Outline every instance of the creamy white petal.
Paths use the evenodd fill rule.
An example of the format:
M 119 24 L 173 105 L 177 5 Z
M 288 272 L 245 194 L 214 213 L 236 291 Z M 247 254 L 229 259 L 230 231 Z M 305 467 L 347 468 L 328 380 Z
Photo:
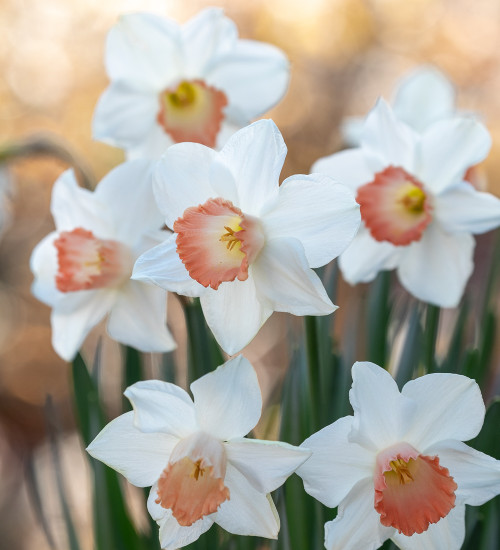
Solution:
M 262 399 L 260 387 L 255 370 L 247 359 L 240 355 L 219 366 L 216 370 L 205 375 L 192 383 L 190 387 L 193 395 L 196 418 L 199 428 L 212 436 L 222 440 L 228 440 L 245 436 L 255 427 L 261 415 L 262 407 Z
M 440 194 L 434 197 L 434 215 L 444 230 L 453 233 L 460 233 L 464 232 L 476 234 L 488 231 L 500 225 L 500 200 L 492 194 L 478 191 L 471 185 L 464 181 Z
M 239 199 L 236 182 L 232 172 L 228 166 L 217 158 L 216 158 L 210 167 L 210 173 L 209 178 L 211 187 L 213 188 L 215 192 L 214 196 L 218 196 L 230 201 L 234 204 L 239 204 Z
M 171 510 L 163 508 L 160 504 L 155 502 L 158 497 L 158 487 L 156 483 L 151 489 L 147 503 L 147 507 L 150 514 L 160 527 L 159 536 L 162 550 L 176 550 L 189 544 L 195 541 L 213 525 L 215 513 L 204 517 L 190 526 L 180 526 L 174 517 Z
M 120 240 L 133 246 L 141 239 L 143 234 L 148 231 L 159 230 L 163 225 L 164 219 L 155 202 L 152 185 L 152 174 L 157 162 L 144 159 L 125 162 L 115 168 L 104 177 L 98 185 L 94 193 L 97 199 L 108 207 L 108 219 L 116 228 Z
M 168 352 L 176 348 L 176 344 L 166 325 L 166 292 L 160 288 L 136 281 L 129 281 L 118 291 L 116 301 L 112 308 L 108 319 L 107 330 L 111 338 L 145 352 Z
M 375 171 L 367 165 L 364 152 L 360 147 L 355 149 L 349 149 L 341 151 L 332 155 L 321 158 L 314 163 L 311 169 L 311 173 L 320 173 L 328 175 L 344 185 L 347 185 L 354 193 L 357 188 L 374 180 Z
M 134 410 L 134 426 L 145 433 L 162 432 L 180 438 L 186 437 L 197 430 L 193 401 L 183 389 L 173 384 L 156 380 L 148 380 L 135 383 L 124 391 L 125 396 L 130 400 Z
M 153 189 L 158 206 L 165 218 L 166 225 L 172 230 L 175 220 L 182 216 L 186 208 L 200 205 L 210 198 L 218 197 L 210 183 L 209 176 L 212 162 L 218 157 L 215 151 L 203 145 L 196 143 L 180 143 L 174 145 L 167 150 L 159 162 L 153 176 Z
M 476 450 L 459 441 L 451 440 L 446 440 L 437 443 L 424 450 L 425 454 L 438 456 L 441 465 L 448 469 L 458 486 L 456 492 L 457 498 L 462 503 L 477 506 L 481 505 L 500 494 L 500 462 L 492 457 Z
M 353 385 L 349 393 L 349 398 L 354 411 L 354 417 L 351 431 L 348 436 L 348 441 L 359 444 L 370 450 L 377 452 L 400 441 L 407 432 L 409 423 L 415 411 L 416 405 L 413 400 L 400 394 L 397 384 L 389 373 L 384 369 L 372 363 L 366 362 L 358 362 L 353 365 L 352 370 Z
M 339 506 L 338 514 L 335 520 L 325 523 L 325 549 L 330 550 L 374 550 L 380 547 L 394 532 L 394 528 L 384 527 L 380 522 L 380 517 L 374 508 L 374 489 L 372 480 L 362 480 L 357 484 Z
M 297 470 L 297 474 L 303 479 L 305 491 L 326 506 L 332 508 L 338 505 L 358 482 L 366 478 L 372 478 L 376 454 L 357 444 L 349 441 L 348 437 L 352 428 L 353 416 L 346 416 L 317 432 L 305 440 L 300 446 L 313 452 L 312 456 Z
M 157 160 L 166 152 L 167 148 L 174 144 L 173 140 L 156 121 L 151 127 L 151 131 L 147 134 L 143 140 L 137 142 L 132 146 L 129 147 L 126 152 L 126 159 L 131 160 L 146 158 L 153 160 Z
M 364 125 L 365 117 L 350 116 L 343 119 L 342 123 L 340 128 L 343 140 L 348 145 L 354 147 L 359 146 Z
M 240 439 L 233 439 L 225 444 L 228 462 L 242 473 L 255 489 L 263 493 L 268 493 L 280 487 L 291 474 L 302 464 L 310 458 L 311 454 L 310 449 L 297 447 L 278 441 L 257 440 L 244 438 Z
M 208 83 L 225 92 L 229 101 L 226 113 L 229 119 L 243 126 L 270 109 L 281 100 L 287 90 L 289 78 L 289 63 L 285 54 L 279 49 L 272 45 L 250 40 L 240 40 L 224 54 L 217 57 L 210 65 L 207 75 Z
M 403 121 L 419 132 L 423 131 L 435 121 L 452 115 L 454 111 L 455 91 L 450 81 L 438 70 L 431 66 L 422 66 L 413 71 L 401 81 L 397 89 L 392 103 L 395 114 Z
M 111 84 L 100 97 L 95 110 L 92 122 L 92 132 L 93 138 L 124 149 L 128 149 L 144 141 L 153 129 L 159 109 L 159 98 L 157 94 L 146 91 L 135 90 L 121 80 Z
M 222 503 L 217 512 L 215 518 L 216 523 L 229 532 L 240 535 L 246 536 L 250 535 L 276 539 L 280 528 L 279 519 L 275 506 L 271 498 L 256 489 L 245 476 L 230 464 L 228 464 L 224 482 L 230 492 L 230 499 Z
M 365 155 L 365 162 L 375 173 L 390 165 L 401 167 L 413 174 L 417 159 L 415 158 L 417 137 L 411 128 L 397 118 L 389 105 L 381 97 L 368 115 L 365 122 L 361 139 L 362 148 Z
M 441 440 L 448 439 L 453 439 L 462 441 L 471 439 L 479 433 L 484 422 L 485 408 L 480 389 L 474 380 L 462 375 L 445 373 L 432 373 L 408 382 L 401 391 L 403 395 L 414 400 L 416 404 L 416 408 L 414 416 L 404 439 L 416 448 L 422 450 Z
M 169 457 L 174 447 L 179 440 L 172 436 L 162 433 L 143 433 L 133 425 L 134 412 L 130 411 L 120 416 L 107 424 L 86 449 L 93 457 L 103 462 L 123 475 L 134 485 L 141 487 L 152 486 L 158 479 L 163 469 L 167 466 Z
M 375 278 L 379 271 L 394 269 L 398 264 L 401 253 L 401 247 L 397 247 L 388 242 L 381 242 L 374 239 L 368 229 L 362 224 L 360 229 L 348 247 L 339 257 L 339 265 L 344 279 L 352 285 L 362 282 L 367 282 L 371 281 Z
M 158 93 L 181 76 L 182 64 L 180 32 L 180 26 L 173 21 L 150 13 L 133 13 L 120 16 L 118 21 L 109 32 L 106 45 L 106 66 L 108 74 L 111 80 L 121 80 L 125 81 L 139 90 L 150 90 Z
M 230 355 L 237 353 L 251 341 L 265 322 L 273 312 L 271 304 L 262 296 L 258 294 L 252 274 L 251 266 L 249 276 L 245 282 L 237 280 L 221 284 L 217 290 L 208 289 L 200 298 L 205 318 L 217 341 L 224 351 Z
M 116 298 L 114 290 L 87 290 L 68 293 L 58 300 L 51 314 L 52 336 L 52 344 L 56 352 L 66 361 L 71 361 L 77 353 L 91 329 L 98 324 L 111 309 Z
M 279 177 L 286 155 L 287 149 L 280 132 L 272 120 L 260 120 L 240 130 L 229 139 L 219 154 L 219 160 L 227 166 L 232 173 L 236 183 L 239 200 L 237 205 L 246 214 L 257 216 L 261 215 L 274 206 L 278 199 L 279 185 Z
M 325 315 L 333 312 L 337 307 L 332 303 L 327 294 L 320 279 L 309 266 L 302 244 L 296 239 L 289 237 L 280 237 L 267 240 L 266 244 L 253 264 L 253 275 L 258 295 L 264 297 L 275 311 L 289 312 L 295 315 Z
M 430 525 L 427 531 L 420 534 L 415 534 L 410 537 L 397 533 L 391 537 L 394 543 L 402 550 L 460 550 L 465 537 L 465 506 L 461 505 L 457 505 L 447 516 L 435 524 Z
M 471 235 L 465 234 L 452 235 L 444 231 L 435 221 L 427 227 L 420 241 L 412 243 L 402 251 L 399 261 L 398 276 L 403 286 L 413 295 L 423 301 L 442 307 L 454 307 L 458 306 L 468 280 L 473 270 L 473 252 L 475 245 L 475 240 Z
M 99 238 L 116 238 L 116 233 L 111 224 L 107 221 L 108 213 L 107 207 L 98 199 L 94 193 L 79 186 L 72 169 L 65 171 L 54 184 L 52 192 L 51 211 L 57 231 L 68 231 L 80 227 L 92 231 Z
M 235 23 L 224 15 L 223 9 L 211 7 L 201 11 L 183 25 L 181 31 L 184 55 L 183 64 L 183 74 L 186 78 L 205 77 L 210 73 L 210 69 L 219 57 L 234 49 L 237 43 L 238 33 Z
M 53 306 L 63 295 L 57 289 L 55 285 L 55 279 L 58 269 L 57 251 L 54 245 L 54 241 L 59 237 L 59 232 L 52 232 L 41 240 L 36 246 L 33 251 L 30 260 L 30 268 L 35 278 L 32 285 L 31 290 L 34 296 L 39 300 L 48 305 Z
M 264 216 L 262 222 L 266 234 L 273 237 L 294 237 L 302 243 L 310 267 L 319 267 L 326 264 L 339 255 L 351 242 L 359 227 L 361 219 L 358 205 L 352 192 L 346 187 L 337 183 L 329 177 L 317 173 L 309 176 L 297 175 L 286 179 L 280 187 L 278 202 L 275 208 Z
M 177 234 L 174 233 L 163 242 L 147 251 L 138 258 L 134 266 L 132 275 L 132 279 L 156 285 L 166 290 L 191 297 L 200 296 L 207 290 L 191 277 L 179 257 L 176 251 L 176 242 Z
M 485 159 L 491 147 L 491 138 L 485 126 L 472 118 L 455 117 L 451 119 L 439 121 L 430 126 L 421 138 L 420 149 L 420 160 L 414 174 L 435 194 L 440 193 L 448 187 L 462 180 L 467 169 Z

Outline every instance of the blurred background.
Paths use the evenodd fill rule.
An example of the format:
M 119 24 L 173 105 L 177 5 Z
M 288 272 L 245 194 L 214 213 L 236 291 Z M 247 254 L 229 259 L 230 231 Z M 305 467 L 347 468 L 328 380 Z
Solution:
M 0 167 L 0 202 L 6 205 L 10 216 L 0 238 L 0 491 L 0 549 L 52 548 L 38 520 L 29 478 L 37 471 L 53 548 L 66 548 L 61 507 L 55 493 L 57 482 L 47 438 L 45 403 L 49 394 L 59 421 L 58 436 L 70 505 L 77 511 L 78 531 L 88 550 L 92 547 L 90 501 L 87 466 L 74 427 L 69 366 L 51 350 L 50 310 L 31 296 L 29 260 L 32 249 L 53 227 L 49 209 L 52 183 L 68 165 L 68 153 L 97 181 L 124 158 L 121 151 L 92 140 L 90 123 L 96 101 L 107 85 L 103 59 L 106 33 L 122 12 L 148 10 L 184 21 L 212 2 L 187 0 L 0 0 L 0 155 L 29 139 L 29 152 Z M 500 3 L 496 0 L 230 0 L 217 2 L 236 23 L 242 37 L 266 41 L 281 47 L 291 59 L 291 84 L 284 101 L 269 114 L 282 131 L 289 150 L 282 177 L 297 173 L 308 173 L 313 161 L 341 147 L 339 125 L 345 115 L 364 115 L 380 94 L 388 98 L 400 76 L 423 62 L 437 65 L 457 87 L 459 108 L 480 113 L 493 136 L 493 149 L 485 165 L 489 191 L 500 197 L 500 45 Z M 294 321 L 275 314 L 247 351 L 248 358 L 257 364 L 269 403 L 274 401 L 286 364 L 286 332 L 294 329 Z M 118 347 L 104 336 L 102 342 L 105 359 L 105 383 L 109 385 L 109 415 L 119 413 L 119 388 L 113 386 L 113 374 L 120 366 Z M 169 323 L 179 343 L 177 358 L 182 365 L 186 354 L 181 308 L 174 298 L 170 298 Z M 355 291 L 344 284 L 338 297 L 340 323 L 344 319 L 341 306 L 363 298 L 363 289 Z M 478 271 L 490 248 L 491 235 L 483 236 L 478 247 Z M 102 328 L 92 333 L 84 350 L 91 357 Z M 150 356 L 148 366 L 151 376 L 155 375 L 158 359 Z M 39 146 L 48 137 L 52 146 Z

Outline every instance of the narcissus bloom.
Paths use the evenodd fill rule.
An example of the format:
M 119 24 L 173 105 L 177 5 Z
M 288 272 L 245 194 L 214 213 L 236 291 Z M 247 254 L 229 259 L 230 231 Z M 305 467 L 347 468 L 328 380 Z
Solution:
M 256 374 L 250 363 L 240 355 L 191 384 L 194 403 L 184 390 L 172 384 L 154 380 L 138 382 L 125 391 L 135 410 L 119 417 L 106 426 L 87 449 L 90 454 L 120 472 L 134 485 L 143 487 L 152 485 L 147 508 L 160 527 L 160 542 L 163 549 L 174 550 L 194 542 L 215 522 L 231 533 L 276 538 L 279 530 L 279 517 L 269 493 L 284 483 L 287 477 L 311 455 L 309 451 L 283 443 L 244 438 L 257 423 L 261 415 L 262 399 Z
M 435 122 L 424 133 L 417 133 L 398 119 L 384 100 L 380 100 L 366 119 L 360 147 L 347 150 L 319 160 L 314 165 L 311 171 L 327 174 L 349 185 L 356 194 L 356 199 L 360 205 L 363 224 L 349 248 L 341 255 L 339 264 L 345 279 L 352 284 L 371 281 L 380 270 L 397 269 L 400 281 L 407 290 L 421 300 L 445 307 L 457 307 L 473 267 L 474 234 L 485 232 L 500 225 L 500 200 L 490 194 L 476 191 L 472 185 L 464 180 L 467 170 L 487 156 L 491 143 L 490 137 L 485 127 L 476 120 L 460 117 Z
M 500 493 L 500 462 L 462 443 L 477 436 L 483 424 L 485 409 L 479 387 L 473 380 L 461 375 L 440 373 L 423 376 L 407 383 L 400 393 L 394 380 L 387 371 L 371 363 L 356 363 L 352 368 L 353 384 L 349 395 L 355 416 L 346 416 L 308 438 L 302 445 L 313 452 L 311 458 L 296 471 L 303 478 L 305 490 L 328 507 L 339 507 L 337 518 L 325 524 L 325 547 L 329 550 L 374 550 L 390 537 L 401 550 L 460 550 L 465 534 L 465 505 L 481 505 Z
M 168 240 L 141 256 L 134 267 L 133 279 L 153 282 L 168 290 L 189 296 L 199 296 L 206 320 L 223 349 L 231 355 L 242 349 L 255 335 L 273 311 L 284 311 L 299 315 L 323 315 L 331 313 L 336 308 L 329 299 L 319 278 L 311 268 L 322 266 L 342 252 L 351 241 L 360 223 L 359 208 L 351 191 L 328 177 L 316 175 L 289 177 L 279 187 L 279 176 L 287 151 L 279 130 L 271 120 L 262 120 L 241 130 L 232 137 L 220 152 L 192 143 L 173 145 L 162 158 L 154 175 L 154 192 L 166 224 L 174 233 Z
M 391 104 L 397 118 L 405 123 L 418 132 L 423 132 L 430 125 L 438 120 L 451 117 L 457 113 L 455 105 L 455 91 L 453 86 L 443 73 L 433 66 L 422 66 L 415 69 L 401 79 L 395 88 Z M 363 131 L 364 117 L 348 117 L 342 125 L 342 132 L 345 142 L 352 146 L 359 146 Z
M 106 50 L 106 65 L 111 84 L 102 96 L 97 106 L 93 123 L 93 133 L 95 138 L 126 149 L 130 157 L 159 157 L 170 144 L 178 142 L 196 142 L 212 147 L 221 146 L 230 135 L 270 109 L 282 98 L 288 86 L 289 72 L 288 60 L 282 51 L 271 45 L 251 40 L 239 40 L 236 25 L 218 8 L 210 8 L 202 11 L 182 26 L 171 20 L 147 13 L 123 15 L 109 33 Z
M 152 187 L 152 163 L 143 159 L 125 163 L 112 170 L 99 184 L 94 192 L 79 187 L 72 171 L 66 171 L 56 182 L 53 189 L 51 207 L 56 229 L 38 244 L 31 257 L 31 267 L 35 276 L 32 291 L 38 299 L 51 306 L 52 342 L 55 350 L 65 360 L 73 359 L 90 330 L 108 314 L 107 331 L 113 339 L 143 351 L 169 351 L 175 348 L 175 344 L 166 326 L 166 293 L 161 289 L 130 279 L 134 262 L 141 253 L 163 241 L 169 233 L 160 230 L 164 222 L 154 202 Z

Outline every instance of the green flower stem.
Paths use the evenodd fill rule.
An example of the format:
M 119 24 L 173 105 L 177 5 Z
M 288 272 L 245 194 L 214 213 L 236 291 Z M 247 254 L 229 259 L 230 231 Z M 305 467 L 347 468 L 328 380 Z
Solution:
M 423 358 L 425 370 L 428 373 L 435 372 L 437 366 L 435 359 L 435 351 L 439 327 L 440 307 L 428 304 L 426 309 L 425 322 L 424 349 L 424 356 Z
M 308 381 L 310 396 L 311 429 L 315 431 L 320 428 L 319 424 L 320 418 L 320 412 L 322 408 L 321 378 L 319 352 L 318 330 L 316 317 L 308 316 L 304 317 L 305 326 L 306 346 L 308 370 Z

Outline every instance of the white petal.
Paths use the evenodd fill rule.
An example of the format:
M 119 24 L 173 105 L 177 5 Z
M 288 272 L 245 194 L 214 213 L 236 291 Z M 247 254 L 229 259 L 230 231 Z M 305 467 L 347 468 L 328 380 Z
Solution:
M 401 253 L 401 247 L 397 247 L 388 242 L 375 241 L 370 232 L 363 224 L 349 246 L 340 256 L 339 261 L 339 266 L 342 272 L 344 279 L 352 285 L 362 282 L 367 282 L 371 281 L 375 278 L 379 271 L 394 269 L 398 264 Z
M 251 341 L 265 322 L 274 311 L 265 298 L 258 295 L 251 272 L 249 276 L 245 282 L 237 280 L 221 284 L 217 290 L 208 289 L 200 298 L 205 318 L 217 341 L 224 351 L 230 355 L 237 353 Z
M 184 75 L 188 78 L 199 77 L 205 77 L 218 57 L 235 48 L 238 36 L 238 32 L 235 23 L 224 15 L 222 8 L 208 8 L 201 11 L 182 26 L 182 38 L 184 55 L 183 66 Z
M 464 232 L 476 234 L 488 231 L 500 225 L 500 200 L 492 194 L 477 191 L 472 185 L 464 181 L 440 194 L 434 197 L 434 209 L 436 218 L 445 230 L 451 233 L 457 233 Z
M 380 547 L 394 532 L 393 528 L 384 527 L 380 522 L 380 517 L 374 508 L 374 489 L 372 480 L 363 480 L 358 483 L 340 505 L 337 517 L 332 521 L 325 523 L 325 549 L 330 550 L 374 550 Z
M 56 352 L 66 361 L 71 361 L 77 353 L 91 329 L 98 324 L 111 309 L 116 298 L 115 290 L 87 290 L 68 293 L 58 300 L 51 314 L 52 336 L 52 344 Z
M 288 87 L 289 75 L 289 64 L 284 52 L 272 45 L 250 40 L 240 40 L 228 51 L 223 55 L 218 56 L 210 66 L 207 76 L 208 83 L 225 92 L 228 98 L 227 117 L 231 120 L 243 126 L 264 113 L 270 109 L 282 99 Z
M 417 131 L 422 132 L 431 124 L 437 120 L 452 115 L 454 111 L 455 93 L 453 86 L 450 82 L 442 73 L 432 66 L 424 66 L 418 68 L 401 81 L 395 94 L 393 102 L 393 110 L 398 117 Z
M 156 199 L 159 209 L 164 215 L 167 226 L 172 230 L 175 221 L 182 216 L 186 208 L 202 204 L 210 198 L 216 198 L 216 194 L 210 184 L 209 177 L 212 162 L 217 158 L 217 152 L 203 145 L 195 143 L 179 143 L 170 147 L 160 160 L 154 173 L 153 186 Z
M 286 179 L 280 187 L 278 202 L 275 208 L 264 216 L 262 221 L 266 234 L 275 237 L 293 237 L 301 241 L 310 267 L 319 267 L 326 264 L 339 255 L 350 244 L 359 227 L 361 219 L 358 205 L 352 192 L 346 187 L 337 183 L 331 178 L 318 174 L 307 176 L 294 176 Z
M 258 294 L 264 297 L 275 311 L 289 312 L 295 315 L 326 315 L 333 312 L 338 307 L 333 305 L 326 292 L 321 281 L 314 271 L 310 268 L 302 244 L 296 239 L 289 237 L 279 237 L 268 240 L 255 261 L 252 265 L 255 284 Z
M 163 508 L 160 504 L 155 502 L 158 497 L 158 488 L 156 483 L 151 489 L 147 503 L 147 507 L 150 514 L 160 527 L 159 536 L 162 550 L 176 550 L 189 544 L 195 541 L 214 524 L 214 514 L 204 517 L 190 526 L 180 526 L 174 517 L 171 510 Z
M 276 539 L 280 528 L 279 519 L 275 506 L 270 497 L 255 489 L 242 473 L 228 463 L 224 482 L 230 492 L 230 499 L 222 503 L 217 512 L 215 518 L 216 523 L 229 532 L 240 535 L 246 536 L 250 535 Z
M 372 478 L 375 462 L 375 454 L 356 444 L 349 441 L 348 436 L 352 428 L 353 416 L 348 416 L 340 419 L 311 436 L 302 443 L 301 447 L 312 451 L 312 456 L 297 470 L 297 474 L 303 479 L 305 491 L 326 506 L 332 508 L 337 506 L 360 480 L 367 478 Z
M 184 295 L 193 297 L 201 295 L 207 290 L 191 277 L 179 257 L 176 251 L 176 242 L 177 234 L 173 234 L 160 244 L 152 248 L 140 256 L 135 263 L 132 275 L 132 279 L 156 285 L 166 290 Z
M 457 505 L 447 516 L 435 524 L 431 524 L 427 530 L 420 534 L 415 534 L 410 537 L 397 533 L 391 537 L 395 544 L 402 550 L 460 550 L 465 537 L 465 506 L 461 505 Z
M 55 285 L 55 279 L 58 269 L 57 251 L 54 245 L 54 241 L 59 237 L 59 232 L 52 232 L 38 243 L 32 253 L 30 260 L 30 268 L 35 278 L 32 285 L 31 290 L 35 297 L 39 300 L 48 305 L 53 306 L 62 295 L 57 289 Z
M 132 88 L 122 81 L 118 81 L 111 84 L 101 96 L 97 104 L 92 123 L 92 138 L 126 149 L 133 147 L 145 140 L 152 131 L 155 125 L 156 116 L 159 110 L 159 99 L 157 94 L 146 91 L 139 91 Z
M 142 237 L 145 232 L 158 230 L 163 226 L 164 220 L 155 202 L 152 185 L 152 173 L 156 163 L 149 160 L 143 159 L 125 162 L 115 168 L 104 177 L 98 185 L 95 191 L 95 197 L 108 207 L 109 213 L 108 219 L 112 220 L 121 242 L 125 242 L 134 246 Z
M 362 134 L 365 120 L 364 117 L 351 116 L 347 117 L 342 121 L 340 130 L 343 139 L 346 144 L 353 147 L 359 146 L 361 139 Z
M 475 239 L 469 234 L 459 234 L 453 235 L 446 232 L 436 223 L 431 223 L 424 232 L 421 240 L 405 247 L 400 259 L 398 269 L 398 276 L 403 286 L 413 295 L 419 299 L 443 307 L 456 307 L 461 299 L 467 281 L 473 270 L 473 252 L 475 245 Z
M 122 80 L 134 85 L 139 90 L 149 90 L 159 92 L 169 84 L 178 79 L 181 73 L 182 60 L 180 56 L 180 28 L 174 21 L 148 13 L 135 13 L 121 16 L 108 35 L 106 47 L 106 66 L 108 74 L 111 80 Z
M 136 383 L 126 389 L 124 393 L 131 403 L 135 412 L 134 421 L 134 426 L 145 433 L 160 432 L 182 438 L 187 436 L 197 429 L 193 402 L 187 393 L 181 388 L 173 384 L 156 380 L 148 380 Z
M 436 194 L 441 192 L 448 187 L 461 181 L 467 169 L 485 159 L 491 147 L 491 138 L 486 128 L 479 122 L 471 118 L 455 117 L 456 118 L 435 122 L 422 136 L 420 147 L 421 153 L 420 162 L 415 174 L 432 192 Z
M 396 383 L 390 374 L 384 369 L 372 363 L 366 362 L 358 362 L 353 365 L 352 370 L 353 385 L 349 393 L 349 398 L 354 411 L 354 418 L 351 431 L 348 437 L 348 441 L 357 443 L 377 452 L 400 441 L 402 436 L 407 433 L 408 425 L 413 416 L 416 406 L 413 401 L 400 393 Z
M 481 505 L 500 494 L 500 462 L 492 457 L 476 450 L 459 441 L 448 440 L 439 442 L 424 450 L 425 454 L 438 456 L 440 464 L 448 469 L 458 486 L 456 494 L 461 503 L 477 506 Z
M 296 447 L 283 442 L 247 439 L 233 439 L 225 444 L 228 462 L 242 473 L 256 490 L 263 493 L 268 493 L 280 487 L 292 473 L 311 456 L 310 450 Z
M 260 387 L 255 370 L 245 357 L 239 355 L 220 366 L 214 371 L 205 375 L 191 384 L 191 389 L 194 399 L 196 418 L 199 427 L 211 435 L 222 440 L 242 437 L 248 434 L 256 425 L 261 415 L 262 407 L 262 399 Z
M 279 176 L 283 165 L 287 150 L 280 132 L 272 120 L 260 120 L 240 130 L 229 139 L 219 154 L 219 160 L 227 166 L 232 173 L 236 184 L 239 197 L 239 206 L 245 214 L 259 216 L 274 205 L 278 199 L 279 183 Z
M 134 485 L 141 487 L 152 486 L 158 479 L 163 469 L 167 466 L 170 454 L 179 440 L 172 436 L 162 433 L 143 433 L 133 425 L 134 412 L 130 411 L 120 416 L 109 423 L 96 437 L 86 449 L 93 457 L 103 462 L 123 475 Z
M 153 160 L 157 160 L 166 152 L 167 148 L 174 144 L 173 140 L 156 121 L 150 131 L 146 136 L 145 139 L 128 148 L 126 152 L 126 158 L 129 160 L 141 159 L 146 158 Z
M 234 204 L 238 204 L 239 200 L 237 188 L 233 174 L 227 165 L 222 162 L 218 159 L 215 159 L 210 168 L 210 174 L 209 178 L 211 187 L 215 190 L 215 196 L 218 196 L 230 201 Z
M 163 289 L 135 281 L 129 281 L 120 290 L 109 316 L 107 330 L 110 336 L 115 340 L 145 352 L 168 352 L 176 348 L 176 344 L 166 325 L 166 293 Z
M 405 437 L 406 441 L 421 451 L 438 441 L 446 439 L 468 440 L 478 435 L 484 422 L 485 408 L 480 389 L 474 380 L 462 375 L 443 373 L 433 373 L 408 382 L 401 391 L 403 395 L 416 401 L 415 417 Z
M 355 148 L 341 151 L 332 155 L 321 158 L 314 163 L 311 169 L 311 173 L 320 173 L 328 175 L 344 185 L 346 185 L 354 192 L 359 187 L 373 181 L 375 172 L 372 168 L 367 165 L 365 154 L 361 148 Z
M 370 168 L 376 172 L 390 165 L 401 167 L 413 174 L 415 165 L 416 137 L 411 128 L 397 118 L 391 108 L 383 99 L 379 99 L 376 105 L 368 115 L 366 119 L 361 140 L 363 151 L 366 155 L 366 162 Z
M 79 186 L 72 169 L 64 172 L 55 183 L 52 190 L 51 211 L 58 231 L 68 231 L 80 227 L 93 231 L 98 238 L 115 238 L 115 231 L 108 221 L 109 213 L 106 206 L 98 199 L 94 193 Z

